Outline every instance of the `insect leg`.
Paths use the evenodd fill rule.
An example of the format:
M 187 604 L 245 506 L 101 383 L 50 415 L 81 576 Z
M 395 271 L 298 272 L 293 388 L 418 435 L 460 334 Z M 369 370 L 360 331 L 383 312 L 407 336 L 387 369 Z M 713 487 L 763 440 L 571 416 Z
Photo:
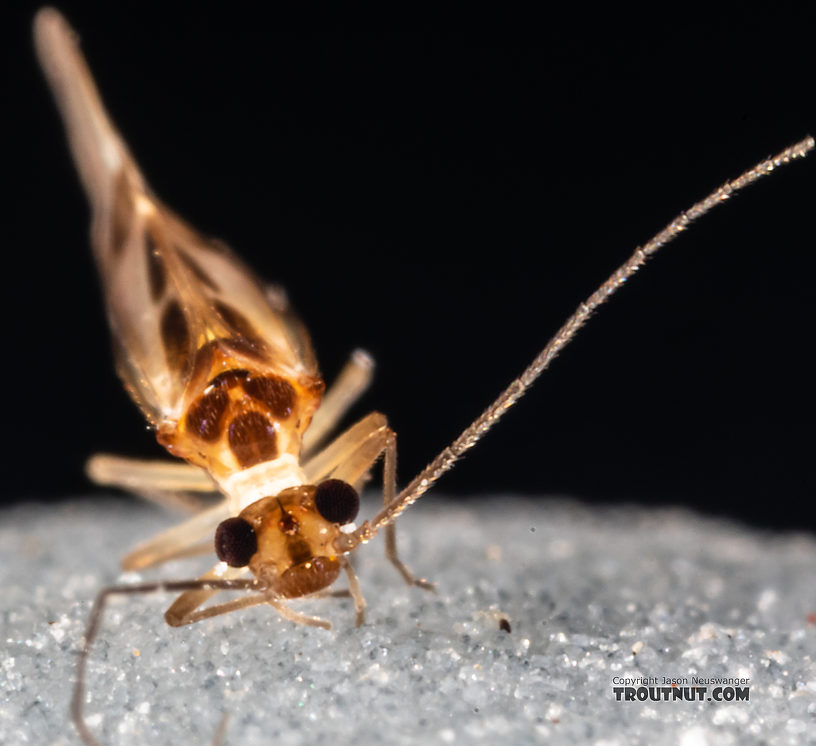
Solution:
M 152 539 L 140 544 L 122 559 L 122 567 L 127 570 L 138 570 L 157 565 L 172 559 L 188 555 L 192 547 L 210 537 L 219 523 L 231 515 L 228 503 L 225 499 L 219 504 L 203 511 L 184 522 L 159 534 Z
M 99 630 L 108 598 L 114 595 L 133 595 L 160 592 L 176 592 L 185 590 L 189 591 L 204 588 L 223 590 L 227 589 L 234 590 L 252 589 L 258 587 L 257 581 L 245 579 L 213 579 L 208 581 L 174 581 L 158 582 L 135 585 L 112 586 L 102 589 L 95 599 L 83 639 L 77 663 L 76 675 L 71 702 L 71 712 L 73 723 L 83 742 L 90 746 L 98 746 L 98 742 L 89 730 L 84 720 L 85 687 L 87 663 L 93 643 Z
M 341 464 L 347 460 L 352 453 L 368 440 L 379 437 L 388 426 L 386 417 L 380 413 L 374 412 L 369 414 L 334 439 L 324 448 L 314 455 L 303 464 L 303 470 L 310 483 L 315 483 L 333 476 L 340 478 L 335 472 Z M 375 461 L 381 451 L 376 451 L 374 456 L 354 480 L 345 479 L 353 484 L 361 480 L 367 471 Z
M 219 492 L 212 479 L 199 467 L 186 463 L 163 460 L 146 460 L 101 453 L 93 455 L 85 464 L 86 475 L 95 483 L 104 486 L 113 486 L 137 493 L 144 490 L 206 492 Z
M 396 524 L 392 523 L 385 528 L 385 540 L 386 556 L 402 576 L 408 585 L 415 585 L 426 590 L 436 592 L 436 583 L 424 579 L 415 577 L 409 568 L 399 559 L 396 540 Z M 384 465 L 384 503 L 386 507 L 392 503 L 396 496 L 396 434 L 390 430 L 391 436 L 386 446 Z
M 278 598 L 267 591 L 261 594 L 217 604 L 203 609 L 198 608 L 211 597 L 223 588 L 216 584 L 220 581 L 242 583 L 257 583 L 251 580 L 239 580 L 239 576 L 246 573 L 246 568 L 229 568 L 220 563 L 210 571 L 197 580 L 197 585 L 181 594 L 165 612 L 165 620 L 168 625 L 175 627 L 183 626 L 226 613 L 256 605 L 267 603 L 275 608 L 281 616 L 296 623 L 330 629 L 331 625 L 328 621 L 296 612 Z
M 215 586 L 207 585 L 208 581 L 239 579 L 241 575 L 246 574 L 246 568 L 236 568 L 226 567 L 223 563 L 219 563 L 198 579 L 199 585 L 191 590 L 187 590 L 178 597 L 165 612 L 165 620 L 169 626 L 183 626 L 199 619 L 191 619 L 196 610 L 211 597 L 220 590 Z
M 141 498 L 155 503 L 167 509 L 193 514 L 207 507 L 206 503 L 189 493 L 205 493 L 218 494 L 218 490 L 208 475 L 200 468 L 189 464 L 158 460 L 143 460 L 107 454 L 95 454 L 86 462 L 85 469 L 87 476 L 96 484 L 116 487 L 132 493 Z
M 265 600 L 277 610 L 282 617 L 295 623 L 310 626 L 318 627 L 329 630 L 333 626 L 327 620 L 303 614 L 295 611 L 290 607 L 278 599 L 267 596 Z
M 364 350 L 356 349 L 325 396 L 303 437 L 303 454 L 309 457 L 336 425 L 340 419 L 369 386 L 373 376 L 374 361 Z
M 269 597 L 263 593 L 232 600 L 197 610 L 184 617 L 176 618 L 171 622 L 166 613 L 165 618 L 169 625 L 174 627 L 183 626 L 234 611 L 259 605 L 264 604 L 269 602 Z M 273 604 L 277 610 L 277 605 Z
M 386 508 L 395 499 L 396 487 L 396 434 L 388 426 L 385 416 L 376 412 L 370 414 L 338 437 L 322 451 L 305 464 L 304 469 L 310 481 L 317 482 L 330 476 L 354 484 L 360 482 L 381 454 L 385 454 L 383 477 L 383 497 Z M 395 528 L 391 524 L 386 530 L 386 555 L 408 584 L 418 586 L 428 590 L 434 590 L 434 584 L 422 579 L 416 578 L 407 566 L 398 558 Z
M 224 712 L 218 726 L 212 742 L 211 746 L 223 746 L 226 742 L 226 737 L 230 714 L 229 712 Z
M 355 609 L 355 626 L 359 627 L 364 623 L 365 619 L 366 602 L 357 577 L 348 559 L 344 559 L 343 567 L 346 573 L 349 585 L 349 591 L 354 603 Z

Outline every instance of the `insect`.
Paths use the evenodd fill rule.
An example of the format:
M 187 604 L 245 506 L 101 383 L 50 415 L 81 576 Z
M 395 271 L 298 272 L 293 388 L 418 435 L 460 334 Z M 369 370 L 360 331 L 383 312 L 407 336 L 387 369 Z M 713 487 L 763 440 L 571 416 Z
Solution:
M 401 490 L 396 487 L 396 437 L 383 415 L 374 412 L 332 439 L 333 428 L 370 382 L 372 363 L 364 353 L 356 352 L 336 382 L 325 391 L 307 335 L 281 292 L 267 289 L 228 248 L 199 234 L 158 200 L 104 110 L 70 27 L 55 10 L 43 9 L 34 21 L 37 51 L 63 117 L 74 159 L 93 211 L 92 246 L 102 277 L 121 379 L 155 431 L 160 444 L 186 464 L 143 462 L 117 457 L 96 457 L 88 467 L 94 480 L 143 492 L 220 491 L 221 502 L 136 548 L 122 562 L 127 569 L 142 569 L 191 552 L 213 534 L 218 564 L 200 579 L 114 587 L 102 590 L 94 606 L 80 659 L 73 703 L 74 722 L 86 742 L 94 742 L 82 718 L 85 664 L 108 597 L 161 590 L 180 593 L 164 615 L 169 625 L 178 626 L 256 605 L 267 604 L 292 622 L 328 628 L 326 620 L 301 614 L 288 604 L 293 599 L 326 595 L 351 595 L 357 625 L 364 622 L 365 599 L 347 556 L 381 531 L 385 533 L 387 555 L 407 583 L 431 590 L 432 584 L 415 576 L 397 555 L 394 520 L 417 500 L 514 405 L 599 307 L 660 248 L 733 193 L 815 147 L 811 137 L 762 162 L 697 203 L 639 249 L 584 301 L 533 361 L 464 432 Z M 374 463 L 383 458 L 383 510 L 357 526 L 358 490 Z M 226 602 L 204 605 L 222 590 L 245 590 L 249 594 Z M 348 591 L 329 590 L 342 574 L 347 577 Z

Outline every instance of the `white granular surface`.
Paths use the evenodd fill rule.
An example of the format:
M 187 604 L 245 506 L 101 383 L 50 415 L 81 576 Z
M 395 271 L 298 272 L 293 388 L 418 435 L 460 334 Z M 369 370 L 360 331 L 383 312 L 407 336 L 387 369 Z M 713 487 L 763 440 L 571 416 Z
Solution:
M 258 607 L 173 630 L 161 620 L 167 596 L 129 597 L 112 602 L 89 666 L 87 720 L 103 744 L 208 744 L 224 712 L 230 713 L 226 744 L 413 744 L 418 743 L 719 745 L 816 743 L 816 542 L 812 535 L 764 533 L 680 511 L 633 508 L 596 509 L 562 501 L 527 501 L 499 497 L 480 501 L 424 500 L 400 519 L 402 555 L 416 571 L 439 582 L 439 595 L 407 588 L 384 558 L 380 539 L 357 552 L 359 575 L 369 603 L 368 623 L 356 630 L 350 599 L 303 601 L 296 607 L 332 620 L 332 632 L 283 622 L 270 607 Z M 116 560 L 129 547 L 169 524 L 169 516 L 136 501 L 120 500 L 20 506 L 0 512 L 0 546 L 2 634 L 0 744 L 76 744 L 67 711 L 79 643 L 94 595 L 100 586 L 115 581 L 193 576 L 209 564 L 201 558 L 177 562 L 142 575 L 119 575 Z M 613 678 L 696 676 L 749 678 L 750 701 L 616 701 Z M 498 628 L 501 614 L 511 622 L 511 634 Z

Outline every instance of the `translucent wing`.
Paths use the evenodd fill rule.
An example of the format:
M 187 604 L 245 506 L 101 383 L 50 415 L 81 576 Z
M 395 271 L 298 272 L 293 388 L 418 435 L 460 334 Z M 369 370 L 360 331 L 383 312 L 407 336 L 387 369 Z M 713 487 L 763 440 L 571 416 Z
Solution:
M 80 177 L 92 207 L 92 243 L 105 290 L 106 304 L 117 350 L 118 370 L 133 397 L 154 425 L 177 421 L 189 404 L 189 391 L 196 378 L 209 376 L 218 366 L 250 368 L 279 375 L 318 392 L 316 364 L 307 335 L 278 295 L 268 295 L 249 269 L 220 243 L 202 236 L 159 202 L 151 192 L 124 143 L 109 120 L 71 28 L 57 11 L 47 8 L 40 11 L 35 22 L 35 41 L 38 55 L 59 106 Z

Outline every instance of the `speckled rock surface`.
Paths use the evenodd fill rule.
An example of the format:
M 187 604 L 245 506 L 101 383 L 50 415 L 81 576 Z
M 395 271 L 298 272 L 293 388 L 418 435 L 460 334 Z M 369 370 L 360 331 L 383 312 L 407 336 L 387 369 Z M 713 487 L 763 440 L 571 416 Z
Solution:
M 208 744 L 224 712 L 230 713 L 226 744 L 415 743 L 682 744 L 816 744 L 816 540 L 809 535 L 763 533 L 679 511 L 587 507 L 566 501 L 530 501 L 498 497 L 479 501 L 424 500 L 400 519 L 402 557 L 420 574 L 439 582 L 438 595 L 407 588 L 384 558 L 379 539 L 357 552 L 357 568 L 370 607 L 366 625 L 356 630 L 349 599 L 302 601 L 296 607 L 332 620 L 333 631 L 294 626 L 267 607 L 257 607 L 181 629 L 168 628 L 161 618 L 167 596 L 129 597 L 111 603 L 89 665 L 87 721 L 104 744 Z M 117 572 L 117 559 L 126 549 L 172 522 L 168 515 L 136 501 L 117 499 L 20 506 L 0 512 L 2 654 L 0 744 L 78 744 L 67 713 L 77 649 L 93 598 L 99 586 L 121 580 L 191 577 L 207 567 L 205 559 L 185 560 L 139 576 Z M 748 679 L 732 701 L 717 701 L 715 679 Z M 679 679 L 679 686 L 663 688 L 663 677 Z M 508 619 L 512 632 L 500 629 L 501 618 Z

